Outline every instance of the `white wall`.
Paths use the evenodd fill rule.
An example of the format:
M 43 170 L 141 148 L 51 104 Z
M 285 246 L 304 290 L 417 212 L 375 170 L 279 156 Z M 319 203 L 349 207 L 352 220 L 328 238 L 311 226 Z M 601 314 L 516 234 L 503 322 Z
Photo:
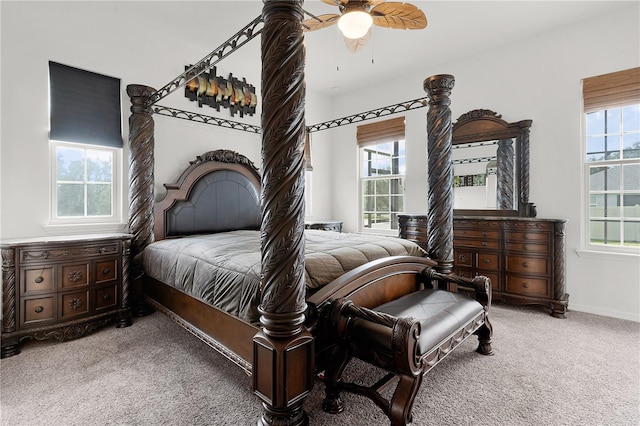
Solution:
M 45 230 L 49 217 L 48 84 L 48 60 L 54 61 L 121 79 L 123 131 L 125 140 L 124 159 L 123 223 L 127 217 L 128 120 L 130 104 L 126 89 L 128 84 L 144 84 L 158 89 L 183 72 L 184 65 L 196 63 L 232 35 L 232 31 L 220 40 L 181 39 L 171 32 L 153 29 L 157 22 L 145 19 L 144 13 L 150 2 L 10 2 L 4 1 L 0 3 L 2 52 L 1 73 L 2 108 L 0 194 L 0 237 L 4 239 L 37 236 L 58 232 L 83 232 L 77 229 Z M 261 135 L 155 115 L 156 197 L 161 197 L 164 192 L 162 184 L 175 182 L 190 160 L 207 151 L 221 148 L 237 150 L 261 167 Z M 321 142 L 328 136 L 318 134 L 313 143 L 314 178 L 313 187 L 316 198 L 313 211 L 315 218 L 328 218 L 330 214 L 330 160 L 328 147 Z M 196 103 L 186 100 L 181 88 L 158 104 L 260 126 L 260 103 L 254 117 L 232 117 L 227 109 L 198 108 Z M 259 37 L 241 49 L 256 49 L 256 62 L 248 64 L 235 62 L 232 55 L 218 64 L 217 75 L 233 74 L 240 78 L 244 77 L 260 91 Z M 330 98 L 308 91 L 306 101 L 308 109 L 306 120 L 311 124 L 331 119 Z M 233 20 L 229 24 L 236 32 L 247 23 Z M 172 7 L 162 2 L 156 2 L 153 7 Z
M 441 65 L 428 64 L 392 81 L 398 86 L 386 91 L 391 96 L 382 102 L 377 92 L 362 91 L 331 99 L 309 92 L 307 98 L 307 125 L 425 96 L 422 81 L 431 74 L 450 73 L 457 78 L 452 97 L 453 119 L 470 109 L 485 108 L 501 113 L 506 121 L 532 119 L 531 148 L 531 201 L 537 205 L 539 216 L 567 218 L 567 288 L 572 309 L 638 320 L 640 316 L 640 270 L 637 258 L 577 255 L 581 240 L 581 192 L 580 78 L 638 66 L 640 57 L 637 2 L 624 10 L 528 40 L 508 41 L 501 47 Z M 1 26 L 1 62 L 0 237 L 7 238 L 43 235 L 48 220 L 49 174 L 47 92 L 47 62 L 51 60 L 123 79 L 123 134 L 128 135 L 128 99 L 124 90 L 127 84 L 142 83 L 158 88 L 183 71 L 182 67 L 205 56 L 211 50 L 210 41 L 180 40 L 167 31 L 147 31 L 143 14 L 128 13 L 129 7 L 139 7 L 126 2 L 0 2 Z M 358 218 L 358 175 L 354 125 L 313 133 L 313 219 L 344 220 L 346 231 L 356 231 Z M 256 135 L 156 116 L 156 182 L 173 182 L 190 159 L 209 150 L 220 148 L 235 149 L 259 164 L 261 143 Z M 408 172 L 406 180 L 406 212 L 425 213 L 427 204 L 426 107 L 406 113 Z M 233 73 L 257 84 L 254 64 L 221 63 L 219 75 Z M 211 108 L 199 109 L 179 94 L 172 94 L 161 104 L 216 115 Z M 259 114 L 255 115 L 252 124 L 259 124 Z M 219 115 L 231 119 L 227 110 Z
M 580 253 L 583 210 L 581 204 L 582 177 L 581 102 L 581 78 L 640 66 L 639 4 L 631 3 L 627 8 L 526 40 L 506 41 L 504 46 L 435 66 L 427 63 L 423 69 L 393 80 L 398 87 L 385 87 L 399 98 L 381 102 L 376 92 L 362 91 L 342 95 L 334 100 L 335 116 L 345 116 L 424 96 L 422 82 L 429 76 L 443 73 L 455 75 L 456 84 L 451 95 L 453 119 L 472 109 L 484 108 L 500 113 L 506 121 L 533 120 L 531 132 L 531 166 L 530 201 L 537 205 L 538 217 L 568 218 L 566 251 L 567 289 L 571 309 L 640 321 L 640 257 Z M 333 148 L 336 153 L 332 218 L 344 220 L 346 231 L 356 231 L 358 224 L 357 150 L 355 146 L 355 125 L 333 130 Z M 426 108 L 406 113 L 408 167 L 406 194 L 406 213 L 425 213 L 427 201 L 426 160 Z

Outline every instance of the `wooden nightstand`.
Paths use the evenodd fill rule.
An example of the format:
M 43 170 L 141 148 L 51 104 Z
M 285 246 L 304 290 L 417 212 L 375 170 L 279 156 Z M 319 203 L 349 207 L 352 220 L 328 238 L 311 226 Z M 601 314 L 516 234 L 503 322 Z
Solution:
M 63 341 L 81 337 L 115 320 L 117 327 L 131 326 L 131 314 L 129 306 L 129 278 L 128 274 L 131 234 L 103 234 L 98 235 L 7 240 L 0 242 L 2 261 L 2 289 L 3 303 L 0 357 L 4 358 L 20 353 L 20 342 L 26 339 L 44 340 L 51 339 Z
M 343 221 L 314 221 L 312 222 L 305 222 L 305 229 L 323 230 L 327 231 L 342 232 L 342 227 Z

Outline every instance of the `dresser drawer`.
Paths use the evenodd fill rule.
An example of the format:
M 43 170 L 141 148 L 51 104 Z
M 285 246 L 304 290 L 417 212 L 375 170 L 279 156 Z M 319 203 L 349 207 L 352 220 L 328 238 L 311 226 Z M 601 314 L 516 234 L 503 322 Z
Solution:
M 49 265 L 44 266 L 36 266 L 24 268 L 21 268 L 20 274 L 21 286 L 20 284 L 21 294 L 26 295 L 53 292 L 56 290 L 56 270 L 55 266 Z
M 518 231 L 505 231 L 505 236 L 507 241 L 520 242 L 528 242 L 547 243 L 551 240 L 550 233 L 546 232 L 519 231 Z
M 525 277 L 511 275 L 506 277 L 506 290 L 509 292 L 523 295 L 549 297 L 549 280 L 545 279 Z
M 459 237 L 462 238 L 487 239 L 500 239 L 501 235 L 499 230 L 470 229 L 458 229 L 454 228 L 453 233 L 455 238 Z M 479 225 L 480 229 L 483 226 Z
M 476 266 L 478 269 L 499 270 L 500 268 L 500 255 L 496 253 L 488 253 L 480 252 L 476 254 Z
M 103 244 L 74 245 L 61 245 L 41 247 L 20 248 L 18 251 L 21 264 L 48 261 L 64 261 L 90 257 L 101 255 L 116 255 L 120 254 L 120 244 L 116 242 L 106 242 Z
M 458 249 L 454 249 L 454 265 L 462 267 L 473 267 L 473 254 L 471 250 Z
M 81 291 L 58 294 L 59 300 L 59 320 L 68 320 L 77 317 L 88 315 L 90 311 L 90 290 Z
M 60 289 L 64 290 L 72 288 L 80 287 L 89 285 L 90 275 L 90 262 L 82 262 L 84 263 L 66 264 L 60 265 L 59 268 L 61 272 L 60 285 Z
M 545 243 L 529 242 L 519 242 L 507 241 L 505 244 L 505 249 L 508 251 L 514 251 L 529 252 L 547 254 L 549 251 L 549 244 Z
M 54 322 L 56 319 L 56 301 L 54 295 L 41 296 L 43 297 L 26 298 L 22 299 L 20 318 L 20 326 L 30 326 L 37 325 L 41 323 Z
M 454 241 L 454 246 L 468 247 L 477 248 L 483 248 L 499 250 L 501 247 L 500 240 L 479 240 L 463 238 L 456 238 Z
M 506 255 L 506 270 L 509 272 L 513 272 L 537 274 L 550 275 L 550 261 L 546 258 L 542 258 L 522 256 Z

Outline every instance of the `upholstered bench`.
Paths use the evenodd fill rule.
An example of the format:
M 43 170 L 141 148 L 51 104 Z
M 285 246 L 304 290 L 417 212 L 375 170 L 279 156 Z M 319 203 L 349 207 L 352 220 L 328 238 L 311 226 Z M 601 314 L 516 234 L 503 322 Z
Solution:
M 440 274 L 428 268 L 425 272 L 433 286 L 370 309 L 356 306 L 348 299 L 338 299 L 332 302 L 329 317 L 339 343 L 325 370 L 325 400 L 322 408 L 329 413 L 340 413 L 344 407 L 339 395 L 343 390 L 369 397 L 385 412 L 393 426 L 410 424 L 412 406 L 424 375 L 470 335 L 477 334 L 480 342 L 477 352 L 486 355 L 492 355 L 491 343 L 492 329 L 487 316 L 491 301 L 491 288 L 489 279 L 481 276 L 472 280 L 456 276 Z M 386 370 L 387 374 L 374 385 L 366 386 L 341 381 L 341 376 L 349 362 L 354 357 Z M 396 388 L 390 399 L 385 399 L 381 394 L 391 383 L 399 376 Z M 475 293 L 475 298 L 469 297 L 469 292 Z

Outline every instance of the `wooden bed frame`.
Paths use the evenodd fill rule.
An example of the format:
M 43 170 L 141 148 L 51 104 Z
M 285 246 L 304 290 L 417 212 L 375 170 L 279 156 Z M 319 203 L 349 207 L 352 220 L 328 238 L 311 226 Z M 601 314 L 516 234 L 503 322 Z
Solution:
M 453 75 L 438 75 L 427 78 L 423 86 L 429 97 L 427 120 L 429 166 L 429 255 L 431 259 L 412 257 L 394 257 L 371 262 L 346 274 L 307 298 L 304 279 L 304 143 L 307 131 L 304 116 L 304 70 L 303 19 L 302 0 L 266 0 L 262 11 L 262 177 L 247 165 L 222 159 L 194 163 L 162 202 L 162 209 L 154 208 L 154 129 L 152 108 L 158 91 L 144 85 L 128 85 L 127 90 L 132 102 L 130 121 L 130 204 L 129 228 L 133 236 L 131 255 L 136 255 L 157 238 L 164 238 L 164 208 L 187 196 L 194 183 L 213 169 L 233 169 L 244 174 L 255 184 L 260 179 L 262 271 L 260 314 L 260 328 L 201 302 L 162 283 L 144 277 L 142 285 L 146 300 L 251 374 L 255 393 L 263 402 L 263 413 L 258 425 L 308 425 L 308 418 L 301 406 L 314 385 L 314 373 L 322 369 L 331 340 L 318 331 L 317 309 L 328 300 L 347 298 L 360 307 L 372 308 L 422 288 L 425 280 L 424 269 L 431 267 L 441 274 L 451 274 L 453 261 L 453 220 L 450 94 L 454 84 Z

